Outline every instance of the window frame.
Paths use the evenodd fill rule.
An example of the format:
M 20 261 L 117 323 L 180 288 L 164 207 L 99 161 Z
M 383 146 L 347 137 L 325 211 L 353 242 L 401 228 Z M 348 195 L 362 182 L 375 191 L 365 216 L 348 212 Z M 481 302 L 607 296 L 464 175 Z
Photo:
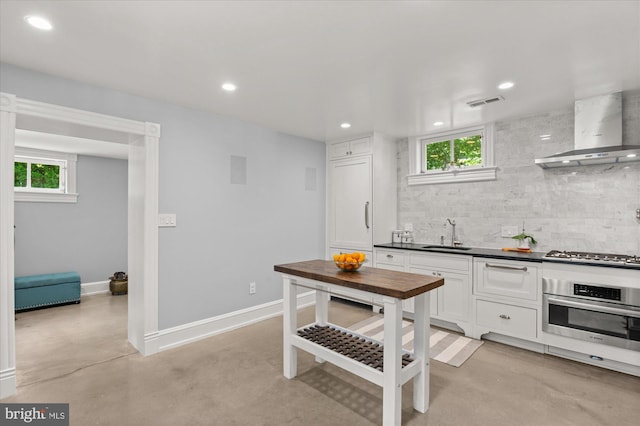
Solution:
M 408 176 L 408 184 L 413 185 L 479 181 L 496 180 L 496 168 L 494 164 L 493 147 L 493 123 L 483 125 L 458 129 L 415 137 L 409 139 L 410 174 Z M 481 156 L 482 160 L 481 165 L 466 167 L 453 167 L 446 170 L 426 170 L 426 159 L 424 154 L 428 144 L 434 142 L 452 141 L 456 139 L 477 134 L 482 134 Z
M 14 163 L 19 162 L 27 163 L 27 180 L 29 183 L 27 187 L 14 187 L 14 200 L 18 202 L 49 202 L 76 203 L 78 196 L 76 189 L 76 171 L 77 155 L 68 153 L 28 148 L 16 147 L 14 157 Z M 31 164 L 41 164 L 60 165 L 60 187 L 55 189 L 53 188 L 34 188 L 30 186 L 31 176 L 30 177 Z

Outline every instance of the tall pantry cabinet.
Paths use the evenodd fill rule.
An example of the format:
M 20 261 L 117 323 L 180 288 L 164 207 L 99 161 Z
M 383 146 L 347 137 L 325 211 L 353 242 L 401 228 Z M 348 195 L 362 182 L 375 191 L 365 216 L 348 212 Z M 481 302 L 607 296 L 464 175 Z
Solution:
M 368 261 L 365 265 L 372 266 L 373 248 L 374 244 L 391 242 L 392 232 L 397 226 L 397 157 L 395 141 L 378 133 L 374 133 L 363 137 L 327 142 L 327 203 L 326 222 L 327 258 L 331 259 L 334 253 L 358 251 L 365 252 Z

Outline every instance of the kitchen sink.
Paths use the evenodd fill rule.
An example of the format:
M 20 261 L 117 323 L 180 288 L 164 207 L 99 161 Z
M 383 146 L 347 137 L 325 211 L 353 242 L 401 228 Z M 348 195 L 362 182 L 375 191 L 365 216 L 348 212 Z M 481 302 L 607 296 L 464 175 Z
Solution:
M 420 248 L 427 249 L 438 249 L 457 250 L 471 250 L 471 247 L 456 246 L 452 246 L 432 245 L 426 245 L 428 246 L 423 246 Z

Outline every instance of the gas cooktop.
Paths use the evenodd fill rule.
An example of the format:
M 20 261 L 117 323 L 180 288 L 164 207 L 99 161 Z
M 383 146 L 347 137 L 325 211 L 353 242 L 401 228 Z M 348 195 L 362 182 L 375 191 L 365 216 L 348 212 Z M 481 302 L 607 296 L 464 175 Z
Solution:
M 543 259 L 568 261 L 581 263 L 623 265 L 633 267 L 640 267 L 640 256 L 635 256 L 615 254 L 585 252 L 552 250 L 542 257 Z

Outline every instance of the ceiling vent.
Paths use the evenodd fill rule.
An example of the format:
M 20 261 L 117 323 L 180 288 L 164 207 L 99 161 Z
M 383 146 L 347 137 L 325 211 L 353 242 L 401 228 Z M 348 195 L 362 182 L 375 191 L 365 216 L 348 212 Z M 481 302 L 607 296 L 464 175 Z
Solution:
M 467 102 L 467 103 L 470 107 L 474 108 L 492 103 L 505 100 L 503 99 L 505 98 L 501 96 L 498 96 L 494 97 L 488 98 Z

